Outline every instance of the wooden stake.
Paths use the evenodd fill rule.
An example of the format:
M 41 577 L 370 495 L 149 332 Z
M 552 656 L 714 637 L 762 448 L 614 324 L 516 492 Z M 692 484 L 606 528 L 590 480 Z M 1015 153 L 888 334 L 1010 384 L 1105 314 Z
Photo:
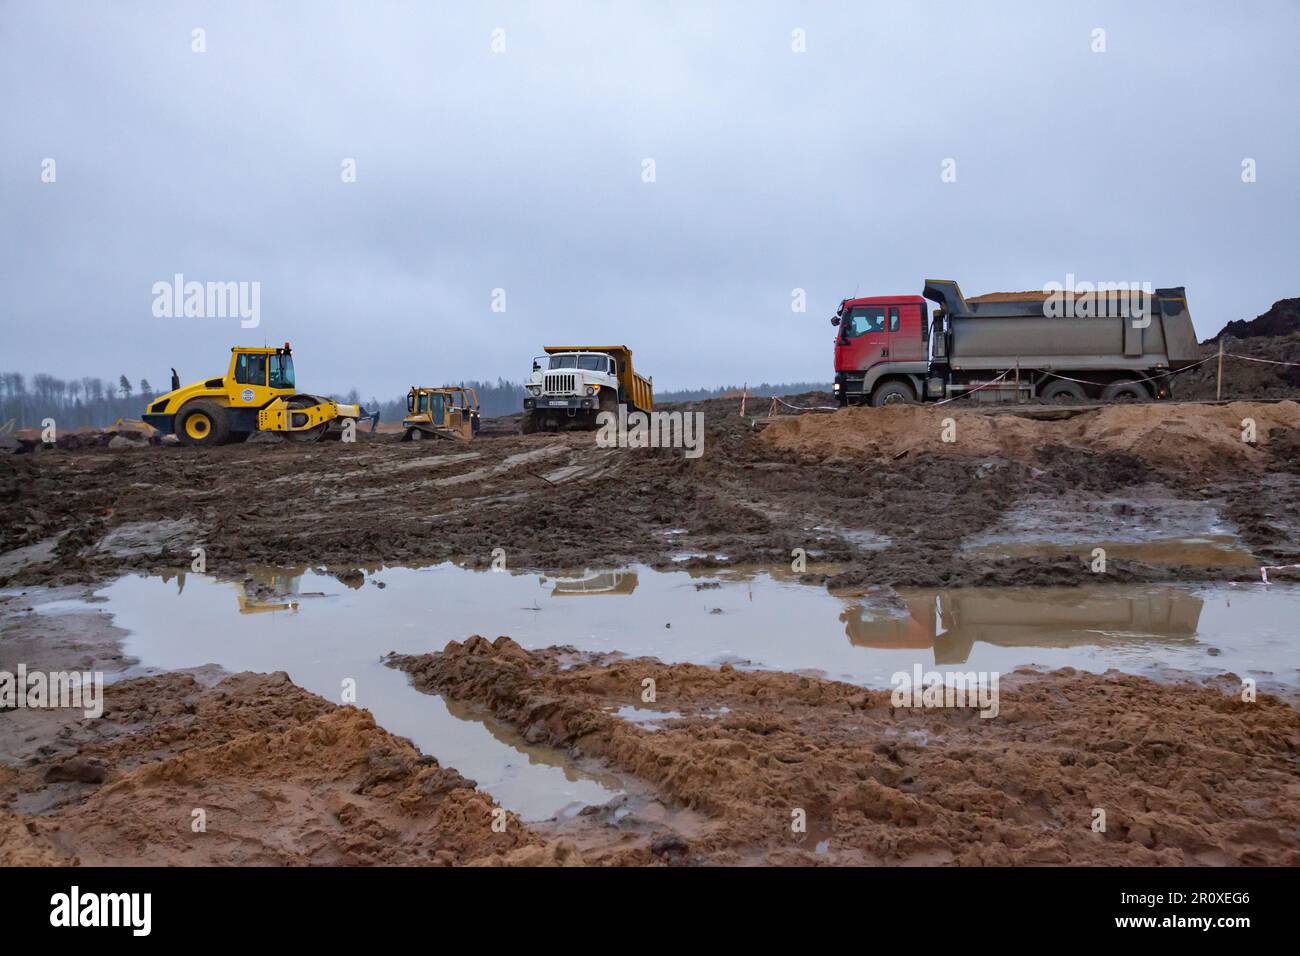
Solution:
M 1218 363 L 1218 371 L 1216 391 L 1216 400 L 1222 400 L 1223 355 L 1224 357 L 1223 340 L 1222 335 L 1219 340 Z

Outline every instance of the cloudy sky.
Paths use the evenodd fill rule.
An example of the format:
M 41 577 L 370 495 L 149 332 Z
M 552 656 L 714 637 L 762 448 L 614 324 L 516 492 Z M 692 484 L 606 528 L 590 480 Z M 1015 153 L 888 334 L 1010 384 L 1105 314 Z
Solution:
M 843 296 L 919 292 L 925 277 L 957 278 L 966 293 L 1037 288 L 1073 273 L 1081 279 L 1185 285 L 1200 336 L 1300 292 L 1300 125 L 1294 43 L 1300 32 L 1300 3 L 1095 3 L 625 2 L 75 2 L 0 0 L 0 315 L 4 369 L 164 381 L 174 364 L 186 381 L 224 370 L 230 345 L 293 342 L 303 388 L 393 397 L 413 382 L 524 376 L 542 344 L 628 344 L 660 388 L 832 377 L 830 313 Z M 153 285 L 179 273 L 188 280 L 260 282 L 260 326 L 242 330 L 235 318 L 155 318 Z M 792 289 L 806 289 L 807 312 L 792 312 Z M 1243 160 L 1254 159 L 1256 182 L 1242 182 Z M 956 182 L 942 180 L 944 160 L 955 160 Z M 505 290 L 505 312 L 493 311 L 495 289 Z M 344 161 L 355 160 L 355 182 L 344 182 Z

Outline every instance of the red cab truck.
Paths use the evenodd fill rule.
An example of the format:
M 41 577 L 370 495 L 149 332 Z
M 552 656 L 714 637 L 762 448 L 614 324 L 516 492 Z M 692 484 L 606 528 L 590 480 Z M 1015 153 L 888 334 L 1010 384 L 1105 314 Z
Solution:
M 859 297 L 844 300 L 831 321 L 836 328 L 834 390 L 840 405 L 934 401 L 970 393 L 975 401 L 1043 401 L 1068 404 L 1096 401 L 1141 401 L 1171 397 L 1171 372 L 1198 361 L 1197 344 L 1183 288 L 1158 289 L 1143 298 L 1143 313 L 1098 314 L 1098 309 L 1052 308 L 1045 293 L 1002 293 L 965 300 L 954 280 L 928 280 L 921 295 Z M 932 315 L 927 303 L 937 304 Z

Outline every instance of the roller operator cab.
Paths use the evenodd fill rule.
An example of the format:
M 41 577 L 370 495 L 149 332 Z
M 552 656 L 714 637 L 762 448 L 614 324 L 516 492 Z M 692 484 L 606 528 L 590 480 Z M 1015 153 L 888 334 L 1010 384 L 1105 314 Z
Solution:
M 922 294 L 844 299 L 831 322 L 836 329 L 834 390 L 840 405 L 930 401 L 967 396 L 975 402 L 1038 400 L 1061 404 L 1154 400 L 1171 397 L 1173 373 L 1194 363 L 1200 357 L 1183 287 L 1117 293 L 1113 288 L 1050 295 L 1036 292 L 998 293 L 966 299 L 954 280 L 927 280 Z M 936 304 L 931 315 L 927 301 Z
M 293 441 L 314 442 L 329 434 L 339 434 L 344 423 L 370 417 L 373 428 L 377 416 L 369 416 L 360 407 L 297 392 L 292 350 L 287 342 L 283 347 L 233 347 L 226 374 L 181 386 L 176 370 L 172 369 L 172 390 L 152 401 L 142 419 L 163 435 L 174 434 L 182 444 L 206 446 L 242 441 L 257 431 L 271 431 Z

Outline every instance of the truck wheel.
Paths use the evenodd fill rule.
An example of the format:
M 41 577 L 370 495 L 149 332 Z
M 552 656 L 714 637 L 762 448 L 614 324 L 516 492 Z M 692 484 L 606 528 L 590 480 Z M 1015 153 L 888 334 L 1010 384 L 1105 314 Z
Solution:
M 1047 403 L 1062 405 L 1084 404 L 1088 399 L 1084 389 L 1076 383 L 1057 379 L 1051 382 L 1042 389 L 1039 396 L 1041 400 Z
M 538 431 L 538 419 L 536 415 L 531 413 L 526 415 L 521 421 L 520 426 L 520 433 L 526 435 L 533 434 Z
M 613 391 L 607 388 L 601 388 L 599 398 L 599 412 L 607 412 L 617 415 L 618 397 Z
M 871 399 L 873 405 L 879 407 L 890 404 L 914 403 L 916 399 L 914 391 L 910 385 L 902 381 L 890 381 L 880 386 L 873 391 Z
M 226 443 L 230 436 L 230 428 L 226 410 L 212 401 L 198 400 L 185 405 L 177 415 L 175 431 L 180 442 L 185 445 L 212 446 Z
M 1130 380 L 1122 380 L 1111 383 L 1103 389 L 1101 397 L 1103 401 L 1120 403 L 1143 402 L 1150 400 L 1151 394 L 1141 382 Z

